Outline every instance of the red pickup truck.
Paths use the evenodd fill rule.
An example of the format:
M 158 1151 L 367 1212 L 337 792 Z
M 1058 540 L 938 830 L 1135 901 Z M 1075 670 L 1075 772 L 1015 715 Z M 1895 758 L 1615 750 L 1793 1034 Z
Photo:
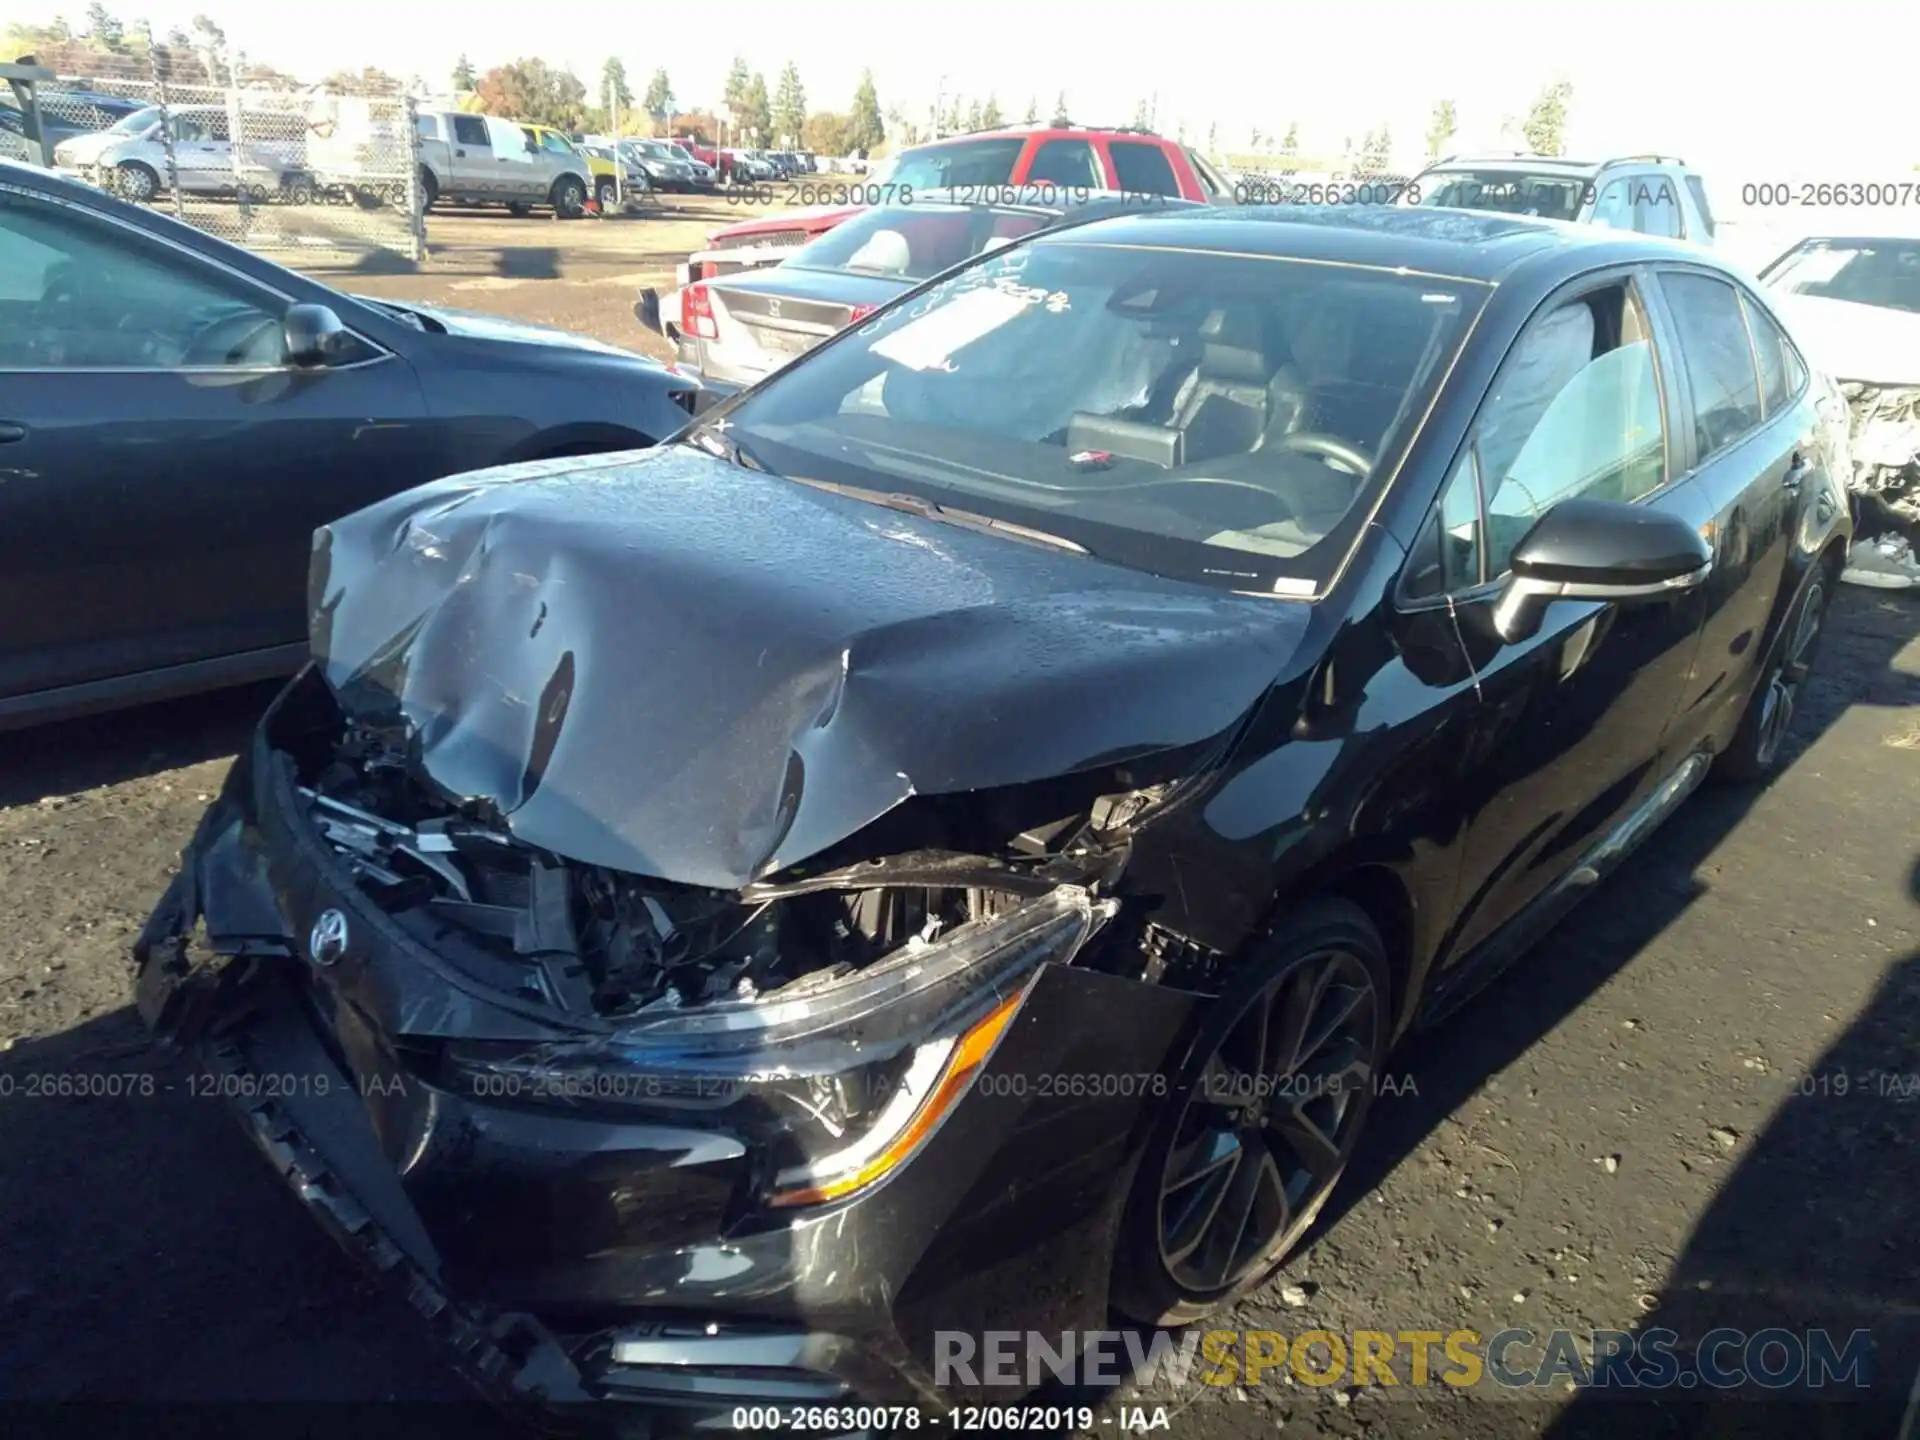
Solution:
M 1179 142 L 1133 129 L 1090 129 L 1072 126 L 1019 128 L 964 135 L 908 148 L 891 157 L 863 181 L 843 187 L 852 195 L 887 203 L 902 191 L 979 190 L 981 200 L 997 200 L 996 187 L 1055 187 L 1064 192 L 1114 191 L 1165 195 L 1205 203 L 1224 202 L 1230 187 L 1203 159 Z M 858 204 L 826 206 L 771 214 L 723 228 L 708 237 L 708 250 L 744 247 L 790 247 L 805 244 L 863 208 Z M 822 192 L 841 187 L 822 183 Z

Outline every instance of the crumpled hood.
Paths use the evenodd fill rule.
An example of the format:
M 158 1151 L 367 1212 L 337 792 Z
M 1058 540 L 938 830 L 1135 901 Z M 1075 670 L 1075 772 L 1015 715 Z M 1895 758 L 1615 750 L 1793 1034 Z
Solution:
M 1795 338 L 1804 346 L 1809 361 L 1838 380 L 1889 385 L 1920 385 L 1920 314 L 1826 297 L 1769 291 L 1769 300 L 1787 320 Z
M 451 796 L 492 801 L 518 839 L 579 861 L 695 885 L 732 889 L 822 852 L 915 793 L 949 793 L 1027 783 L 1203 741 L 1229 730 L 1279 676 L 1307 628 L 1305 605 L 1218 592 L 822 492 L 674 445 L 634 459 L 539 461 L 436 482 L 379 503 L 317 532 L 311 582 L 313 655 L 348 711 L 372 717 L 399 709 L 413 726 L 417 767 Z

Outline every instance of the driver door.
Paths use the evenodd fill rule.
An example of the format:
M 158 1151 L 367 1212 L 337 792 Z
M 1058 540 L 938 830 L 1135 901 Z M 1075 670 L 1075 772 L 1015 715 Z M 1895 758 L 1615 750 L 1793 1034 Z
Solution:
M 1675 411 L 1674 357 L 1662 350 L 1633 275 L 1616 273 L 1566 292 L 1537 311 L 1512 347 L 1461 451 L 1416 550 L 1402 604 L 1450 609 L 1481 693 L 1467 762 L 1468 812 L 1457 927 L 1442 965 L 1457 962 L 1542 895 L 1627 817 L 1660 784 L 1663 741 L 1685 694 L 1706 611 L 1699 595 L 1621 603 L 1563 599 L 1550 606 L 1537 634 L 1511 643 L 1498 635 L 1492 619 L 1515 545 L 1548 509 L 1574 496 L 1622 501 L 1676 512 L 1698 529 L 1712 524 L 1712 499 L 1688 478 L 1664 416 Z
M 0 699 L 164 668 L 305 644 L 305 572 L 315 526 L 432 474 L 421 388 L 407 363 L 365 342 L 358 363 L 301 371 L 282 365 L 282 320 L 291 301 L 202 256 L 90 208 L 0 185 Z

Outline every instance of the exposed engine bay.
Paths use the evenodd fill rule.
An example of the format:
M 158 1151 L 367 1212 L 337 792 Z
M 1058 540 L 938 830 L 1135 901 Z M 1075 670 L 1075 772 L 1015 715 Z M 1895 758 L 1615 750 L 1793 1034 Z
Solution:
M 1853 467 L 1848 486 L 1857 492 L 1877 494 L 1890 504 L 1907 510 L 1920 519 L 1920 388 L 1844 382 L 1839 386 L 1849 409 L 1848 445 Z
M 1018 837 L 1031 853 L 996 862 L 938 850 L 907 857 L 906 866 L 870 861 L 854 870 L 888 873 L 836 883 L 837 870 L 786 884 L 720 891 L 629 874 L 556 856 L 515 840 L 500 817 L 446 800 L 418 781 L 408 762 L 404 728 L 345 719 L 325 753 L 310 752 L 296 788 L 316 829 L 351 868 L 363 891 L 416 939 L 486 984 L 578 1014 L 625 1017 L 729 1000 L 754 1000 L 806 976 L 829 981 L 903 950 L 928 944 L 961 925 L 1002 915 L 1099 858 L 1084 836 L 1119 829 L 1135 819 L 1150 797 L 1135 794 L 1096 808 L 1095 815 Z M 1059 854 L 1062 835 L 1083 837 L 1073 858 Z

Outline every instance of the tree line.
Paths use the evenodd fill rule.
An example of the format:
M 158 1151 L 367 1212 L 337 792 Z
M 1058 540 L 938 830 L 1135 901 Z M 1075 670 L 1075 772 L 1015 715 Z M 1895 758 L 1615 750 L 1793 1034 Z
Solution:
M 995 94 L 939 96 L 923 124 L 896 108 L 883 114 L 870 70 L 864 73 L 846 110 L 812 110 L 797 67 L 789 60 L 770 91 L 764 75 L 735 55 L 722 94 L 730 121 L 723 128 L 715 116 L 681 111 L 667 69 L 655 68 L 637 100 L 621 59 L 607 58 L 593 92 L 569 68 L 526 56 L 481 72 L 462 54 L 449 77 L 469 109 L 579 131 L 692 135 L 710 143 L 723 139 L 748 148 L 802 149 L 825 154 L 872 153 L 891 137 L 898 143 L 997 129 L 1010 123 Z M 91 0 L 81 28 L 62 18 L 37 26 L 12 21 L 0 33 L 0 56 L 32 58 L 61 74 L 163 80 L 182 85 L 266 84 L 300 86 L 292 76 L 230 50 L 223 28 L 203 13 L 157 37 L 144 22 L 126 23 L 101 0 Z M 1537 155 L 1561 155 L 1573 88 L 1564 79 L 1544 86 L 1522 117 L 1508 117 L 1500 131 Z M 336 92 L 367 95 L 425 91 L 427 83 L 368 66 L 357 72 L 335 72 L 318 83 Z M 1385 124 L 1342 142 L 1341 168 L 1377 173 L 1390 167 L 1394 140 Z M 1440 158 L 1457 131 L 1456 105 L 1450 98 L 1435 102 L 1424 139 L 1427 161 Z M 1278 136 L 1254 128 L 1251 149 L 1289 159 L 1301 156 L 1297 121 Z M 1068 124 L 1067 95 L 1061 91 L 1048 110 L 1032 95 L 1024 110 L 1024 123 Z M 1152 129 L 1157 104 L 1142 98 L 1132 123 Z M 1209 126 L 1206 149 L 1217 154 L 1217 127 Z

